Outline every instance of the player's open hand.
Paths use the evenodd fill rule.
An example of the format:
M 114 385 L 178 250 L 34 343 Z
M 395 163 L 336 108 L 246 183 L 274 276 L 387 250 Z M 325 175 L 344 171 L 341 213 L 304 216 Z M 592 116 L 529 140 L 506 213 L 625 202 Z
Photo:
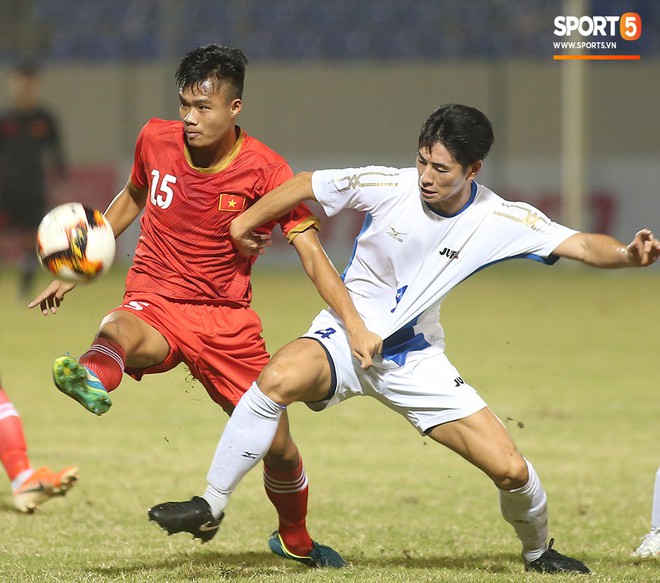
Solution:
M 635 265 L 643 267 L 651 265 L 657 261 L 660 256 L 660 241 L 655 238 L 651 230 L 647 229 L 643 229 L 635 234 L 633 241 L 627 247 L 628 253 Z
M 64 295 L 70 291 L 75 287 L 76 283 L 69 283 L 57 280 L 54 280 L 49 286 L 28 304 L 28 308 L 33 308 L 39 305 L 43 315 L 48 315 L 49 311 L 53 314 L 57 313 L 57 308 L 62 304 Z

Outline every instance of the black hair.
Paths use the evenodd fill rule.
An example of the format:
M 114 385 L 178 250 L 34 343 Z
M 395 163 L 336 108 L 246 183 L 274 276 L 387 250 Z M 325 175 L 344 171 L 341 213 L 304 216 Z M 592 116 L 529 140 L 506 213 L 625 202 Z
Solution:
M 472 107 L 455 104 L 445 104 L 436 109 L 425 121 L 420 131 L 418 149 L 431 149 L 434 144 L 441 143 L 452 155 L 454 159 L 465 169 L 478 161 L 485 159 L 494 141 L 494 136 L 491 124 L 487 117 L 480 111 Z
M 175 76 L 179 90 L 197 88 L 207 79 L 212 81 L 218 88 L 225 84 L 229 84 L 233 89 L 231 99 L 238 99 L 242 97 L 247 59 L 240 49 L 214 44 L 209 44 L 192 50 L 187 53 L 178 65 Z

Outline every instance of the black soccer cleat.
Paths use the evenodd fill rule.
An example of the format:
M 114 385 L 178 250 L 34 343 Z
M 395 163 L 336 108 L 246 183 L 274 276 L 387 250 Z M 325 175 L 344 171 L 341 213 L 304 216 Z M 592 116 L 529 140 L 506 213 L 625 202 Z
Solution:
M 204 543 L 210 541 L 215 535 L 224 516 L 224 512 L 217 521 L 213 516 L 208 502 L 203 497 L 195 496 L 191 500 L 183 502 L 167 502 L 156 505 L 148 510 L 148 518 L 155 522 L 170 535 L 182 532 L 192 533 L 193 538 L 199 538 Z
M 525 561 L 525 566 L 526 570 L 531 570 L 544 573 L 577 573 L 590 574 L 591 572 L 582 561 L 563 555 L 552 548 L 555 539 L 551 539 L 545 552 L 536 560 L 529 562 Z

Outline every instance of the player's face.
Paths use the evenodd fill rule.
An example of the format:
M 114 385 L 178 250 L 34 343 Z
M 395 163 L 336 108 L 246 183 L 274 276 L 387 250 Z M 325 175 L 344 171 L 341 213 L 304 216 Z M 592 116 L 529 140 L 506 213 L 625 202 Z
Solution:
M 452 214 L 459 211 L 467 202 L 470 196 L 472 179 L 477 175 L 481 167 L 480 161 L 466 169 L 456 162 L 450 152 L 440 143 L 436 143 L 430 148 L 422 148 L 418 152 L 416 165 L 419 177 L 418 183 L 422 199 L 435 209 L 446 214 Z
M 231 88 L 226 84 L 219 86 L 209 81 L 204 81 L 201 85 L 179 91 L 180 104 L 179 109 L 179 115 L 184 124 L 185 135 L 189 146 L 194 149 L 210 149 L 217 148 L 221 149 L 229 142 L 232 146 L 235 139 L 235 118 L 240 112 L 242 105 L 241 99 L 231 99 Z

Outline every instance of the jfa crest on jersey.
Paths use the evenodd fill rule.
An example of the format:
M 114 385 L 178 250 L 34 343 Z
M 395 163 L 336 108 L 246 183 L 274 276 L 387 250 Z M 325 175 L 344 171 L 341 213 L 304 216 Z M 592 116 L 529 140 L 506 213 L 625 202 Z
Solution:
M 213 168 L 198 168 L 193 165 L 186 147 L 182 122 L 152 119 L 144 127 L 138 137 L 130 180 L 136 187 L 149 189 L 141 224 L 141 232 L 133 264 L 127 279 L 127 290 L 136 289 L 162 294 L 174 299 L 214 302 L 229 301 L 247 305 L 251 298 L 249 279 L 253 258 L 244 258 L 237 253 L 229 238 L 229 226 L 232 220 L 256 200 L 292 176 L 292 171 L 284 159 L 266 146 L 237 128 L 237 139 L 231 152 Z M 302 204 L 288 215 L 267 225 L 268 232 L 279 222 L 285 234 L 303 222 L 313 220 L 310 210 Z

